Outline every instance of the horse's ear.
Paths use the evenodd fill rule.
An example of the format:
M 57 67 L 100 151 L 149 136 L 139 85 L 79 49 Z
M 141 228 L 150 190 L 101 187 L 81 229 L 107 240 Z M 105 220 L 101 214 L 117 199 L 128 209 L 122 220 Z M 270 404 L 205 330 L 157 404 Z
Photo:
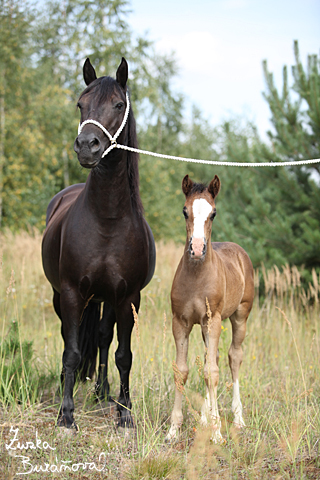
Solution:
M 187 175 L 183 178 L 182 185 L 182 190 L 185 196 L 187 197 L 190 193 L 193 185 L 193 181 L 190 179 L 188 175 Z
M 90 61 L 89 58 L 87 58 L 84 64 L 83 69 L 83 74 L 84 80 L 87 86 L 95 80 L 97 79 L 96 73 L 95 70 Z
M 117 70 L 116 75 L 116 79 L 120 86 L 124 89 L 126 88 L 126 84 L 128 79 L 128 66 L 127 62 L 123 56 L 122 59 L 122 60 Z
M 215 176 L 211 182 L 210 183 L 208 189 L 208 191 L 214 199 L 218 194 L 220 190 L 221 183 L 219 178 L 216 174 Z

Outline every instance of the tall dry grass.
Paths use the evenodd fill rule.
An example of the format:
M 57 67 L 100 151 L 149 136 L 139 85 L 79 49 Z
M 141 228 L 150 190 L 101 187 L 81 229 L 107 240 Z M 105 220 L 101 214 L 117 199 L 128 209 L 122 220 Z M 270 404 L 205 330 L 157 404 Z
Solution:
M 320 426 L 319 403 L 320 394 L 319 275 L 314 271 L 308 289 L 302 289 L 299 269 L 293 266 L 275 267 L 268 271 L 262 266 L 256 273 L 255 285 L 257 293 L 253 310 L 249 317 L 244 349 L 244 360 L 240 372 L 240 388 L 246 426 L 240 433 L 233 428 L 231 411 L 232 393 L 231 376 L 228 365 L 228 351 L 231 341 L 230 321 L 223 322 L 220 341 L 220 375 L 218 399 L 225 445 L 214 446 L 209 442 L 210 432 L 199 428 L 196 412 L 200 412 L 205 392 L 203 373 L 204 348 L 200 330 L 196 325 L 191 334 L 188 361 L 190 372 L 184 392 L 185 397 L 184 420 L 179 441 L 172 445 L 166 445 L 164 439 L 169 426 L 169 418 L 173 404 L 174 386 L 172 363 L 175 359 L 175 348 L 171 329 L 170 306 L 170 290 L 173 276 L 184 247 L 162 243 L 157 245 L 157 265 L 155 277 L 142 293 L 142 301 L 132 338 L 133 364 L 130 380 L 136 431 L 129 439 L 118 435 L 114 427 L 114 421 L 102 406 L 91 402 L 93 383 L 77 387 L 75 397 L 75 415 L 81 429 L 77 439 L 68 440 L 70 458 L 74 459 L 103 451 L 108 455 L 109 478 L 139 479 L 146 478 L 228 479 L 257 478 L 320 478 L 319 441 Z M 19 405 L 12 400 L 1 404 L 2 431 L 1 441 L 3 446 L 10 423 L 27 425 L 25 433 L 41 425 L 43 436 L 49 436 L 61 450 L 61 455 L 66 455 L 65 445 L 53 429 L 58 407 L 54 402 L 54 393 L 58 385 L 63 346 L 60 334 L 60 321 L 54 314 L 51 303 L 51 289 L 43 274 L 40 259 L 40 237 L 39 233 L 13 235 L 7 231 L 0 239 L 1 268 L 0 273 L 0 321 L 3 346 L 14 321 L 19 323 L 20 344 L 32 340 L 34 349 L 32 364 L 37 376 L 44 375 L 43 382 L 36 385 L 37 395 L 26 397 Z M 116 397 L 119 390 L 119 376 L 113 360 L 117 344 L 114 338 L 109 355 L 111 392 Z M 16 472 L 19 467 L 3 452 L 3 472 Z M 58 478 L 73 478 L 67 474 Z

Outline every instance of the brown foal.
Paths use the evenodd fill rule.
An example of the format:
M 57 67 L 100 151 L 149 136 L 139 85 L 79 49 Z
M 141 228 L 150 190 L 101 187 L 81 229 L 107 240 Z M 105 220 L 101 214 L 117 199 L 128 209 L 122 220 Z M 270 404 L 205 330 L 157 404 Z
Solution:
M 234 424 L 240 428 L 245 425 L 242 415 L 238 376 L 243 354 L 241 345 L 245 337 L 247 319 L 252 307 L 254 294 L 253 267 L 248 255 L 239 245 L 229 242 L 220 243 L 211 241 L 212 222 L 216 214 L 215 199 L 220 189 L 220 181 L 217 174 L 208 186 L 195 183 L 186 175 L 182 182 L 182 190 L 186 197 L 183 213 L 186 220 L 187 237 L 184 252 L 177 269 L 171 291 L 171 301 L 173 317 L 172 329 L 176 345 L 176 363 L 185 384 L 188 374 L 187 357 L 189 335 L 194 324 L 200 324 L 206 349 L 204 372 L 207 393 L 201 413 L 201 424 L 211 424 L 213 433 L 211 439 L 216 443 L 221 441 L 221 425 L 217 402 L 217 388 L 219 377 L 218 361 L 219 357 L 218 346 L 221 329 L 221 321 L 229 317 L 232 325 L 232 341 L 229 351 L 229 361 L 233 382 L 233 393 L 232 410 L 234 414 Z M 176 439 L 183 420 L 182 407 L 182 395 L 178 377 L 176 379 L 175 400 L 171 418 L 171 426 L 167 437 L 168 441 Z M 209 319 L 206 298 L 212 313 Z

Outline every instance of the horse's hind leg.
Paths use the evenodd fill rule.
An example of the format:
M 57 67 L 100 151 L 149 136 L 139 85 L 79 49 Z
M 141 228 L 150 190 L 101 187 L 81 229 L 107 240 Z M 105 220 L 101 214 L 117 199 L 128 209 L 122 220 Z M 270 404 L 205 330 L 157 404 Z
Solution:
M 241 304 L 238 308 L 230 317 L 232 328 L 232 342 L 229 351 L 229 364 L 232 376 L 233 384 L 233 392 L 232 411 L 234 414 L 234 424 L 240 428 L 245 425 L 242 415 L 242 405 L 240 397 L 239 380 L 239 371 L 242 361 L 243 356 L 242 343 L 245 337 L 246 331 L 246 322 L 252 306 L 246 302 Z
M 54 288 L 53 291 L 53 306 L 56 313 L 58 317 L 62 320 L 61 314 L 60 301 L 60 295 Z M 56 392 L 57 401 L 60 402 L 60 399 L 62 395 L 64 386 L 64 369 L 62 366 L 62 370 L 60 376 L 60 384 Z M 63 329 L 61 324 L 61 334 L 63 339 L 64 339 L 63 334 Z
M 99 372 L 97 381 L 96 386 L 96 392 L 98 396 L 101 401 L 106 400 L 112 400 L 110 396 L 110 391 L 108 379 L 108 355 L 111 342 L 112 342 L 114 330 L 114 325 L 116 321 L 116 317 L 114 309 L 106 303 L 104 303 L 103 314 L 100 322 L 99 331 L 99 345 L 100 355 Z

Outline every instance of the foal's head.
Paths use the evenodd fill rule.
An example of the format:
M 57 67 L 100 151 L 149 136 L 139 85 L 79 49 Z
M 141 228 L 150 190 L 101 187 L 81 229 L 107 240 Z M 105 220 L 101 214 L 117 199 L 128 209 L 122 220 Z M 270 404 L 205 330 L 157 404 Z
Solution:
M 125 114 L 127 104 L 126 97 L 128 73 L 128 66 L 126 60 L 123 58 L 117 70 L 116 79 L 106 76 L 97 78 L 95 70 L 88 58 L 83 65 L 83 76 L 87 87 L 80 96 L 77 105 L 79 107 L 81 114 L 80 124 L 87 120 L 94 120 L 98 122 L 113 136 L 119 128 Z M 99 126 L 92 124 L 86 124 L 83 129 L 77 137 L 74 144 L 74 149 L 78 156 L 79 161 L 81 165 L 87 168 L 92 168 L 98 165 L 101 160 L 103 152 L 109 147 L 110 143 L 109 139 Z M 127 132 L 127 124 L 119 136 L 119 143 L 125 143 Z
M 183 209 L 183 213 L 186 220 L 187 240 L 189 244 L 189 254 L 192 259 L 199 260 L 205 258 L 208 242 L 210 245 L 211 236 L 212 222 L 216 214 L 215 199 L 219 192 L 220 188 L 220 179 L 216 174 L 208 187 L 200 183 L 194 183 L 187 174 L 182 181 L 182 190 L 186 197 L 186 201 Z

